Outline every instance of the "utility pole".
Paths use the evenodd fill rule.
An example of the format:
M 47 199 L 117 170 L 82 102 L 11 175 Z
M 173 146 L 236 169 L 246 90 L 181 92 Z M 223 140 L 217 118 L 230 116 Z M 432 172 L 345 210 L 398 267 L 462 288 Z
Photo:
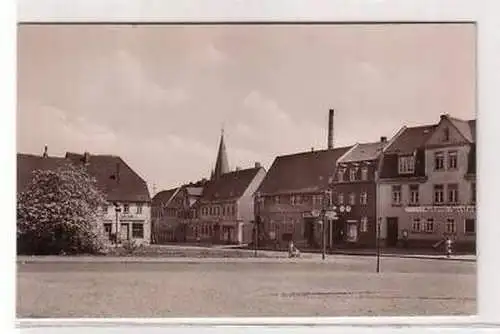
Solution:
M 380 236 L 381 222 L 382 218 L 380 217 L 379 216 L 377 224 L 376 237 L 377 261 L 376 268 L 376 272 L 379 273 L 380 271 Z

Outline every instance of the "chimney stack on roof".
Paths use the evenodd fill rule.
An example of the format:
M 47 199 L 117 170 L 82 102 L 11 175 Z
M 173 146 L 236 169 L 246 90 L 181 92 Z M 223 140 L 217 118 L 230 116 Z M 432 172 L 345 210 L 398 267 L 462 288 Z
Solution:
M 44 148 L 43 158 L 48 158 L 48 147 L 46 144 Z
M 380 136 L 380 142 L 384 143 L 387 142 L 387 137 L 386 136 L 382 136 L 381 138 Z
M 447 113 L 443 113 L 445 114 L 441 114 L 440 119 L 448 118 L 450 115 Z
M 255 162 L 255 168 L 261 168 L 261 163 L 259 162 Z
M 333 137 L 334 125 L 334 109 L 330 109 L 329 111 L 328 130 L 328 149 L 330 150 L 334 148 L 334 141 Z

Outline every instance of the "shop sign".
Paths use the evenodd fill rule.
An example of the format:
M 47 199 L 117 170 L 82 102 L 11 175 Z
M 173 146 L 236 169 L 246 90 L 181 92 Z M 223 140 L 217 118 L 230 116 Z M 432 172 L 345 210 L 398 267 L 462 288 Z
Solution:
M 476 206 L 464 206 L 421 206 L 409 207 L 405 207 L 405 212 L 410 213 L 464 213 L 462 214 L 469 213 L 476 213 Z

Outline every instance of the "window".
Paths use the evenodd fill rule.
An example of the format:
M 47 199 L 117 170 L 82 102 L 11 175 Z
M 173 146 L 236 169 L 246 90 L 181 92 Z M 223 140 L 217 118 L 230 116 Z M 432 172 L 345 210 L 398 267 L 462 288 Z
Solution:
M 367 232 L 368 230 L 368 218 L 366 217 L 362 217 L 361 220 L 361 232 Z
M 279 196 L 275 196 L 274 198 L 275 202 L 275 204 L 279 204 L 280 202 L 280 197 Z
M 144 237 L 144 233 L 143 224 L 141 223 L 133 223 L 132 226 L 132 237 L 135 238 L 142 238 Z
M 447 219 L 445 226 L 445 229 L 446 233 L 455 233 L 456 231 L 456 227 L 455 220 L 453 219 Z
M 344 195 L 343 193 L 339 193 L 338 196 L 338 204 L 344 204 Z
M 475 219 L 466 219 L 465 222 L 465 233 L 475 233 Z
M 421 226 L 420 219 L 418 218 L 414 218 L 416 219 L 413 219 L 412 226 L 412 230 L 411 228 L 412 232 L 413 232 L 417 233 L 421 231 Z
M 129 213 L 129 204 L 124 204 L 124 207 L 123 212 L 125 213 Z
M 449 184 L 448 187 L 448 202 L 451 203 L 458 203 L 458 184 Z
M 355 181 L 356 179 L 357 170 L 353 168 L 349 170 L 350 174 L 350 181 Z
M 296 197 L 293 195 L 291 195 L 290 198 L 290 203 L 292 206 L 296 204 Z
M 409 186 L 410 192 L 410 205 L 418 205 L 419 203 L 419 185 L 417 184 L 415 185 L 411 185 Z
M 360 204 L 366 205 L 367 203 L 367 192 L 365 191 L 363 191 L 360 196 Z
M 448 153 L 448 169 L 457 169 L 458 167 L 458 152 L 456 151 L 451 151 L 449 152 Z
M 142 214 L 143 209 L 143 205 L 142 203 L 138 203 L 136 209 L 136 213 L 138 214 Z
M 113 238 L 111 237 L 112 231 L 112 224 L 110 223 L 104 223 L 104 232 L 108 239 L 110 240 Z
M 347 236 L 347 241 L 352 242 L 356 242 L 358 238 L 358 227 L 356 223 L 348 223 Z
M 436 172 L 437 171 L 444 170 L 444 156 L 443 152 L 436 152 L 434 158 L 434 163 Z
M 368 169 L 367 167 L 363 167 L 361 170 L 361 179 L 364 181 L 368 180 Z
M 401 203 L 401 185 L 393 185 L 392 188 L 392 204 L 395 205 L 400 205 Z
M 233 216 L 236 215 L 236 206 L 234 205 L 232 205 L 232 214 Z
M 434 219 L 430 218 L 428 219 L 427 220 L 427 221 L 425 225 L 425 232 L 430 233 L 434 232 Z
M 413 174 L 415 170 L 415 160 L 413 155 L 409 156 L 400 156 L 398 162 L 398 168 L 399 174 Z
M 345 173 L 344 169 L 339 169 L 337 172 L 338 183 L 339 182 L 344 182 L 344 177 Z
M 437 184 L 439 185 L 434 185 L 434 203 L 437 204 L 443 204 L 444 202 L 444 187 L 445 186 Z
M 450 139 L 450 131 L 448 127 L 446 127 L 445 129 L 444 127 L 443 134 L 443 142 L 448 142 Z
M 350 193 L 349 196 L 349 204 L 351 205 L 355 205 L 356 203 L 356 197 L 355 193 Z
M 472 203 L 476 203 L 476 182 L 472 182 L 471 185 L 471 201 Z

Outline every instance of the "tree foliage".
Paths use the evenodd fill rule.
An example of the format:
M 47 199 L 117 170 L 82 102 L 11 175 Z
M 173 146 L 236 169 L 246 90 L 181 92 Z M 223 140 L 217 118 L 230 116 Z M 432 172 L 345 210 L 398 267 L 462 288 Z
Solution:
M 17 204 L 17 230 L 18 252 L 25 254 L 37 254 L 44 255 L 65 253 L 69 254 L 88 253 L 96 253 L 103 250 L 104 244 L 99 222 L 103 216 L 100 208 L 106 204 L 105 196 L 97 187 L 96 180 L 88 175 L 83 166 L 75 166 L 69 163 L 55 170 L 34 170 L 32 181 L 25 190 L 18 195 Z

